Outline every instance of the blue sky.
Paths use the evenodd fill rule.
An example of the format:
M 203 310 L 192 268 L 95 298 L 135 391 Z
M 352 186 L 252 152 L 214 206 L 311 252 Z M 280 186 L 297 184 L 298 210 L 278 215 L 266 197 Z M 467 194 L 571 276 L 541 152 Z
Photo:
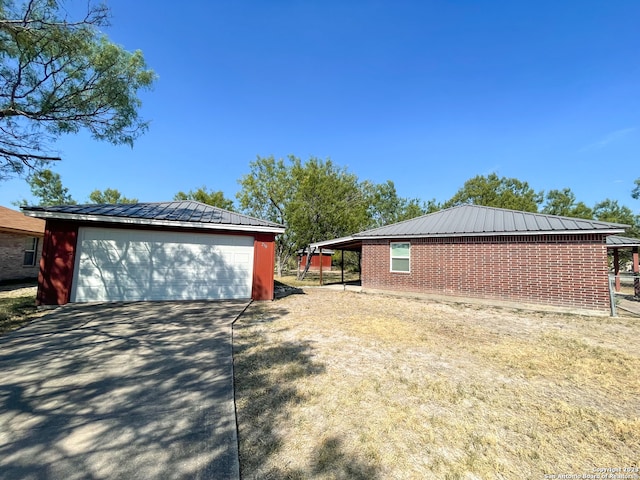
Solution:
M 640 211 L 640 202 L 629 197 L 635 178 L 639 177 L 640 125 L 640 27 L 640 1 L 576 1 L 349 1 L 204 1 L 162 2 L 146 0 L 107 0 L 112 13 L 112 26 L 105 30 L 112 40 L 130 50 L 141 49 L 159 78 L 153 90 L 142 94 L 142 117 L 151 120 L 151 128 L 132 148 L 93 141 L 85 134 L 64 137 L 54 146 L 65 159 L 54 166 L 75 199 L 83 203 L 93 189 L 115 188 L 142 201 L 170 201 L 176 192 L 206 186 L 235 199 L 239 177 L 249 172 L 249 163 L 259 155 L 330 158 L 362 179 L 380 182 L 393 179 L 400 196 L 446 201 L 471 177 L 492 173 L 527 181 L 536 191 L 570 187 L 588 206 L 609 197 Z M 12 201 L 32 198 L 24 180 L 0 182 L 0 205 L 11 206 Z M 84 7 L 85 2 L 68 0 L 67 9 Z

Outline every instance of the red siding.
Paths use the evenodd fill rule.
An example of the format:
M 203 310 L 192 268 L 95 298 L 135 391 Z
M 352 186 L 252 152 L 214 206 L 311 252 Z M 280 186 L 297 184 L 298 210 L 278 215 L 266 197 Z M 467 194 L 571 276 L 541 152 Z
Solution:
M 330 271 L 332 266 L 331 261 L 333 256 L 326 254 L 322 254 L 322 266 L 324 271 Z M 320 266 L 320 254 L 314 254 L 311 258 L 311 264 L 309 268 L 311 270 L 319 270 Z M 304 269 L 306 265 L 307 255 L 301 255 L 300 266 L 301 269 Z
M 367 241 L 363 244 L 362 265 L 362 284 L 365 288 L 463 296 L 605 311 L 609 309 L 608 274 L 605 237 L 601 235 L 560 235 L 556 236 L 540 236 L 429 238 L 411 240 L 410 273 L 390 273 L 390 249 L 388 241 Z
M 60 305 L 69 303 L 73 277 L 77 237 L 79 226 L 90 226 L 113 227 L 113 224 L 69 222 L 56 220 L 47 220 L 38 283 L 37 304 L 42 305 Z M 253 234 L 249 232 L 209 231 L 214 234 L 254 236 L 254 265 L 252 295 L 252 300 L 273 300 L 274 293 L 275 234 Z M 148 228 L 171 231 L 185 231 L 185 229 L 155 228 Z M 136 225 L 134 229 L 145 229 L 145 227 Z M 187 230 L 197 232 L 204 232 L 201 230 Z
M 254 300 L 273 300 L 274 296 L 274 275 L 275 253 L 275 236 L 272 234 L 256 234 L 254 242 L 254 256 L 252 298 Z
M 47 220 L 46 225 L 38 282 L 37 305 L 61 305 L 69 302 L 73 276 L 78 228 L 77 224 L 61 221 Z

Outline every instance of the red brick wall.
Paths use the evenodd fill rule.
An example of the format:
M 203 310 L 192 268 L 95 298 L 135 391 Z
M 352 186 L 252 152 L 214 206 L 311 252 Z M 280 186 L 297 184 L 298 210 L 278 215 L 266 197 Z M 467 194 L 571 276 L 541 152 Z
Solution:
M 33 279 L 37 278 L 39 269 L 39 261 L 42 250 L 42 237 L 38 237 L 38 243 L 36 255 L 36 261 L 34 266 L 23 266 L 26 241 L 35 237 L 16 233 L 10 233 L 0 232 L 0 281 L 8 280 L 27 279 Z
M 364 288 L 450 295 L 560 306 L 603 311 L 609 309 L 608 274 L 605 237 L 601 235 L 562 235 L 550 236 L 469 237 L 409 239 L 411 244 L 410 273 L 390 273 L 390 252 L 389 241 L 365 241 L 363 245 L 362 264 L 362 284 Z

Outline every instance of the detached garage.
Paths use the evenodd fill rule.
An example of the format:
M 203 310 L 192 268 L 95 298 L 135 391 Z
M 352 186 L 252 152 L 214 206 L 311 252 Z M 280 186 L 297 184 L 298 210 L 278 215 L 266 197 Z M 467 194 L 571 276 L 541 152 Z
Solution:
M 268 300 L 273 298 L 274 243 L 276 235 L 285 231 L 280 225 L 195 202 L 182 202 L 36 207 L 24 207 L 25 214 L 46 219 L 46 226 L 39 280 L 38 304 L 64 304 L 70 302 L 223 299 L 243 299 Z

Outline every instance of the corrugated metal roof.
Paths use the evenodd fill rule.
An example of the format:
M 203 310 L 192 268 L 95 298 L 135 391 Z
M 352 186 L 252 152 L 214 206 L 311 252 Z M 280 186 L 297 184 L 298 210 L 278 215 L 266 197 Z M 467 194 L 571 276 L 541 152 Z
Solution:
M 615 235 L 611 235 L 606 238 L 606 245 L 610 247 L 623 247 L 636 246 L 640 246 L 640 239 L 628 237 L 619 236 Z
M 44 218 L 54 218 L 83 221 L 97 221 L 113 223 L 135 223 L 139 224 L 188 226 L 196 228 L 216 228 L 267 231 L 275 233 L 282 233 L 285 228 L 281 225 L 194 201 L 176 201 L 172 202 L 123 204 L 97 204 L 46 206 L 36 206 L 22 207 L 25 214 L 35 217 Z
M 527 212 L 473 205 L 463 205 L 443 210 L 402 222 L 358 233 L 352 236 L 357 238 L 410 237 L 433 236 L 505 235 L 515 234 L 580 233 L 598 232 L 607 233 L 622 233 L 628 225 Z

